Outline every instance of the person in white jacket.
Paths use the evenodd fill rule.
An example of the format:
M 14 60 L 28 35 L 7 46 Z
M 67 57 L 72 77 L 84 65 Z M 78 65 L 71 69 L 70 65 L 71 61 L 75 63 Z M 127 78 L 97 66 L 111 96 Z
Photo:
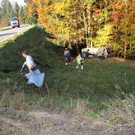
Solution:
M 24 58 L 26 58 L 25 66 L 26 64 L 29 69 L 29 71 L 30 73 L 32 69 L 36 69 L 36 65 L 32 57 L 25 51 L 23 51 L 22 54 Z
M 38 71 L 40 70 L 36 68 L 36 65 L 32 57 L 25 51 L 23 51 L 22 54 L 25 59 L 26 57 L 26 61 L 24 62 L 25 66 L 26 64 L 29 70 L 29 73 L 25 75 L 28 80 L 28 84 L 30 84 L 34 83 L 36 86 L 41 87 L 42 87 L 44 79 L 44 75 L 45 75 L 43 72 L 42 75 L 40 71 Z

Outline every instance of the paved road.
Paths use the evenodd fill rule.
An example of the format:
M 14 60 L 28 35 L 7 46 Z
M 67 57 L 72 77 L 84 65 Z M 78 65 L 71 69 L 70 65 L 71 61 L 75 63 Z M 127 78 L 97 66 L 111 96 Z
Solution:
M 20 28 L 16 27 L 17 28 L 12 28 L 8 30 L 0 31 L 0 43 L 12 37 L 17 34 L 21 34 L 19 33 L 31 27 L 31 25 L 21 25 Z

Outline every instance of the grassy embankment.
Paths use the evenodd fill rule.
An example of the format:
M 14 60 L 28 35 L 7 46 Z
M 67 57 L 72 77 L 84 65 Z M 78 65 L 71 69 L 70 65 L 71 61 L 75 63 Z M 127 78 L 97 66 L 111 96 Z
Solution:
M 0 27 L 0 31 L 11 29 L 10 27 L 6 28 L 7 27 Z
M 114 124 L 126 125 L 126 127 L 132 128 L 135 124 L 135 99 L 134 95 L 135 87 L 135 78 L 134 76 L 135 70 L 134 66 L 126 64 L 115 63 L 110 60 L 86 60 L 84 63 L 84 70 L 76 70 L 76 62 L 66 67 L 63 58 L 59 55 L 63 49 L 51 43 L 51 39 L 48 40 L 47 35 L 41 27 L 36 26 L 16 38 L 16 39 L 0 45 L 0 106 L 8 107 L 16 109 L 28 111 L 35 110 L 61 111 L 63 110 L 66 112 L 74 113 L 80 116 L 85 116 L 89 117 L 93 120 L 103 119 L 108 125 L 111 124 L 116 125 Z M 41 88 L 41 96 L 38 90 L 34 85 L 28 85 L 23 75 L 28 72 L 26 67 L 22 74 L 20 74 L 19 71 L 25 59 L 21 56 L 21 52 L 26 49 L 29 53 L 33 57 L 39 68 L 43 72 L 45 72 L 45 81 L 43 88 Z

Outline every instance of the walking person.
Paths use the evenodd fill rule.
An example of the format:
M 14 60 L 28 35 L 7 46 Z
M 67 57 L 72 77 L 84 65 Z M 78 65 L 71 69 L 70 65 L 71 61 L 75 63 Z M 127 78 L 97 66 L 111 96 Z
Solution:
M 26 60 L 24 63 L 25 66 L 26 64 L 29 70 L 29 74 L 28 72 L 25 76 L 28 80 L 28 84 L 32 84 L 32 83 L 36 85 L 36 86 L 41 88 L 43 84 L 44 78 L 45 73 L 42 73 L 38 70 L 40 69 L 37 69 L 36 65 L 32 57 L 25 51 L 23 51 L 22 54 L 23 57 L 27 59 Z
M 80 66 L 82 70 L 83 68 L 83 63 L 82 58 L 80 52 L 79 54 L 76 58 L 77 64 L 76 68 L 77 70 Z
M 67 47 L 64 52 L 64 55 L 66 59 L 66 65 L 70 64 L 70 57 L 71 57 L 70 53 L 67 49 Z

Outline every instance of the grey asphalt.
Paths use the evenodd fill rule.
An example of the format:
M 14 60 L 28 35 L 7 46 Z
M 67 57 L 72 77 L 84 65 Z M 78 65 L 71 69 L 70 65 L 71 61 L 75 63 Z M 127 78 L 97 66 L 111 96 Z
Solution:
M 9 39 L 15 35 L 17 35 L 18 33 L 18 35 L 22 32 L 30 28 L 32 26 L 30 25 L 21 25 L 20 28 L 16 27 L 17 28 L 13 28 L 6 30 L 0 31 L 0 43 L 7 40 L 8 39 Z

